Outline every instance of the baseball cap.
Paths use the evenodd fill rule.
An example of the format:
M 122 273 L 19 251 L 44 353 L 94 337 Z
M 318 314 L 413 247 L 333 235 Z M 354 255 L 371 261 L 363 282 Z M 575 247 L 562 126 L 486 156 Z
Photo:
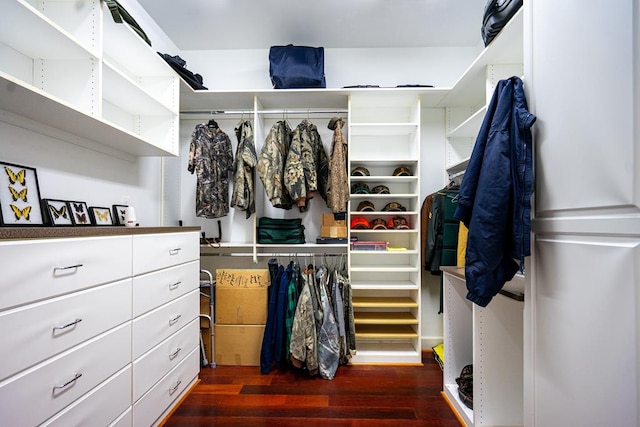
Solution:
M 383 211 L 406 211 L 407 209 L 399 203 L 397 202 L 391 202 L 386 204 L 382 210 Z
M 412 174 L 411 170 L 409 167 L 405 166 L 400 166 L 396 168 L 393 173 L 393 176 L 411 176 Z
M 368 185 L 365 183 L 353 183 L 351 187 L 351 194 L 370 194 L 371 192 Z
M 366 218 L 358 216 L 354 217 L 352 217 L 350 223 L 350 228 L 353 229 L 370 229 L 371 227 L 370 223 L 369 222 Z
M 357 207 L 357 211 L 375 211 L 375 207 L 373 203 L 368 200 L 364 200 L 359 203 Z
M 406 218 L 399 216 L 394 216 L 388 220 L 387 227 L 390 229 L 410 229 L 410 228 L 406 219 Z
M 377 185 L 371 189 L 371 193 L 378 194 L 390 194 L 390 192 L 389 187 L 388 187 L 385 185 Z
M 384 219 L 380 218 L 375 218 L 377 219 L 373 219 L 370 223 L 371 229 L 375 230 L 378 229 L 387 229 L 387 223 Z
M 354 168 L 351 173 L 352 176 L 370 176 L 370 173 L 368 169 L 364 167 L 360 166 L 359 166 L 355 168 Z

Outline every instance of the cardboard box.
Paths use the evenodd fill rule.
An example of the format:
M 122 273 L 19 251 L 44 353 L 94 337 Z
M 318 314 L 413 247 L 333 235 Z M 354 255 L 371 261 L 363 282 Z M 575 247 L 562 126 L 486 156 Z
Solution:
M 263 325 L 215 325 L 215 333 L 214 337 L 215 341 L 215 361 L 216 365 L 227 366 L 260 366 L 260 355 L 265 326 Z
M 269 277 L 268 270 L 264 269 L 217 269 L 216 273 L 215 306 L 215 323 L 222 325 L 266 325 L 267 313 Z
M 322 224 L 320 234 L 321 237 L 334 238 L 347 238 L 347 229 L 345 220 L 335 220 L 333 214 L 322 214 Z

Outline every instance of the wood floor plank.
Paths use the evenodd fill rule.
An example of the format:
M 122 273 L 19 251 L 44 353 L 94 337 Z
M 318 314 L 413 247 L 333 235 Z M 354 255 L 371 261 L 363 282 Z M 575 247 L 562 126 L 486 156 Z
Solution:
M 333 381 L 311 376 L 305 372 L 291 369 L 275 370 L 267 375 L 260 375 L 258 367 L 235 367 L 219 366 L 215 369 L 203 368 L 200 375 L 201 381 L 167 421 L 165 425 L 171 427 L 212 426 L 248 426 L 361 427 L 393 426 L 458 427 L 460 423 L 441 395 L 442 383 L 442 372 L 430 352 L 423 355 L 423 366 L 368 366 L 364 365 L 340 366 Z

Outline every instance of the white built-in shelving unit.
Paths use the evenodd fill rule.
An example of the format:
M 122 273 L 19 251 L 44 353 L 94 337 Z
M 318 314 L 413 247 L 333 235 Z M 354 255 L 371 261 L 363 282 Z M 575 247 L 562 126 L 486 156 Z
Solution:
M 107 6 L 99 0 L 78 1 L 66 0 L 9 0 L 3 3 L 3 12 L 0 18 L 0 119 L 95 150 L 126 158 L 138 156 L 174 156 L 178 155 L 179 115 L 179 78 L 160 56 L 127 25 L 115 23 Z

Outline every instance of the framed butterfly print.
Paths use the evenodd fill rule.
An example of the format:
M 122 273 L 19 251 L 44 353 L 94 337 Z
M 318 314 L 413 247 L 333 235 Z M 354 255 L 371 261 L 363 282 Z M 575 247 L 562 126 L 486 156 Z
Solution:
M 113 213 L 113 221 L 115 225 L 125 225 L 126 221 L 125 216 L 128 205 L 112 205 Z
M 41 208 L 41 203 L 37 176 L 35 168 L 8 163 L 0 161 L 0 224 L 4 226 L 43 226 L 44 220 Z
M 43 199 L 42 204 L 43 211 L 44 211 L 47 224 L 54 226 L 72 226 L 73 222 L 69 206 L 67 201 L 51 199 Z
M 88 226 L 92 225 L 88 207 L 85 202 L 69 201 L 68 202 L 71 217 L 74 225 L 79 226 Z
M 113 224 L 111 213 L 109 208 L 103 207 L 89 207 L 89 211 L 93 225 L 100 226 L 109 226 Z

